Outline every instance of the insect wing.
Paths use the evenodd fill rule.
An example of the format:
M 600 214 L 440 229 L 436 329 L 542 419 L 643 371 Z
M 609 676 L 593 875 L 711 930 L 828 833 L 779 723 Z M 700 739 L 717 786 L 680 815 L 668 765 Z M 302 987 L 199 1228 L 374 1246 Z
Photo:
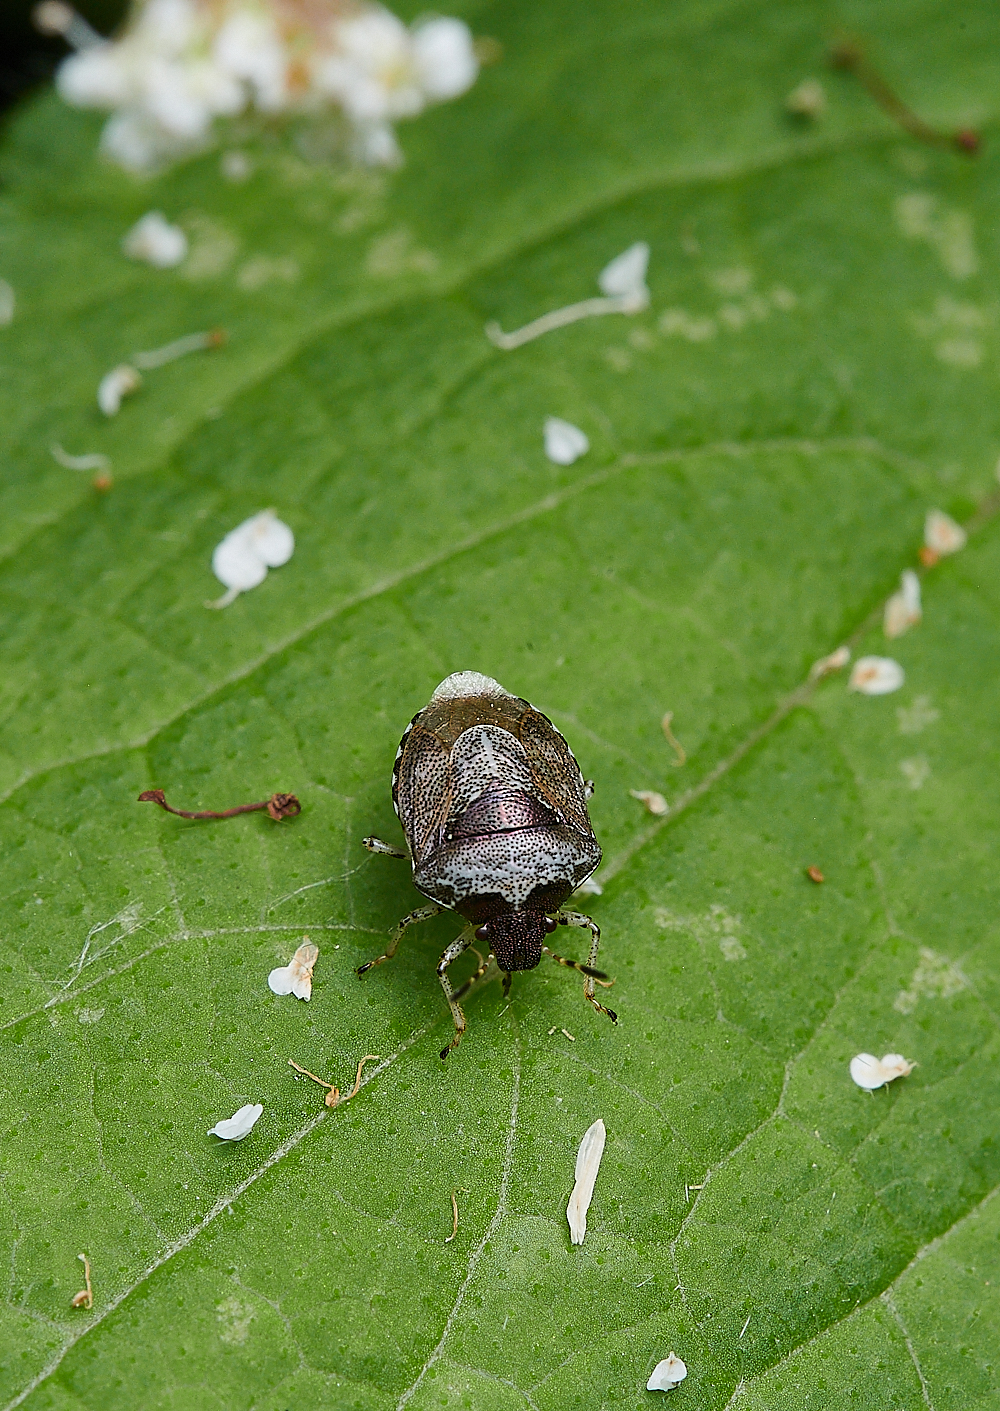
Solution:
M 593 837 L 593 832 L 587 809 L 581 770 L 566 741 L 550 721 L 540 712 L 530 709 L 520 719 L 518 733 L 529 761 L 535 785 L 545 800 L 565 818 L 568 823 L 588 837 Z
M 401 744 L 394 777 L 393 802 L 407 841 L 415 867 L 432 851 L 440 839 L 450 809 L 452 792 L 449 751 L 434 734 L 422 727 L 418 718 L 411 725 Z

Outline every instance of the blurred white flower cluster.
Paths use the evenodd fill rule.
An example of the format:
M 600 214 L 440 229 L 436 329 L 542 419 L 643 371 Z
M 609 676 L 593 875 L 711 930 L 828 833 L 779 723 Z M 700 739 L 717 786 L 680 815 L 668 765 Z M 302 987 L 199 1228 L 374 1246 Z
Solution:
M 215 118 L 237 115 L 252 106 L 266 114 L 313 113 L 337 104 L 351 124 L 354 155 L 369 164 L 395 166 L 402 159 L 391 123 L 420 113 L 426 105 L 457 97 L 474 83 L 479 69 L 469 28 L 458 19 L 431 17 L 406 26 L 384 6 L 359 0 L 137 0 L 120 38 L 104 41 L 90 31 L 79 51 L 64 62 L 57 75 L 58 92 L 72 105 L 114 110 L 101 136 L 103 149 L 125 168 L 146 172 L 205 146 Z

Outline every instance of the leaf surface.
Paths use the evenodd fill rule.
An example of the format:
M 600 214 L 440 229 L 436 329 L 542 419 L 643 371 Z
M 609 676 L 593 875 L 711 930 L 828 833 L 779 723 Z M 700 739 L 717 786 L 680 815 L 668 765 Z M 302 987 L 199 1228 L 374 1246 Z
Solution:
M 586 1408 L 648 1405 L 647 1375 L 672 1348 L 689 1366 L 676 1404 L 753 1411 L 985 1411 L 997 1402 L 999 964 L 995 896 L 1000 537 L 995 518 L 998 175 L 993 7 L 905 3 L 842 12 L 922 115 L 948 128 L 975 122 L 987 139 L 977 160 L 914 145 L 822 60 L 832 21 L 822 6 L 565 5 L 465 6 L 505 54 L 469 95 L 402 130 L 408 166 L 390 178 L 307 162 L 292 139 L 248 145 L 254 175 L 227 185 L 214 152 L 141 186 L 94 160 L 98 122 L 43 97 L 7 133 L 0 273 L 17 291 L 17 316 L 0 334 L 8 473 L 0 490 L 2 952 L 2 1257 L 11 1274 L 0 1312 L 0 1398 L 34 1411 L 134 1408 Z M 458 668 L 486 671 L 551 715 L 591 778 L 604 894 L 585 900 L 601 927 L 618 1028 L 585 1006 L 576 979 L 551 966 L 472 993 L 466 1040 L 442 1067 L 450 1020 L 433 972 L 455 918 L 412 929 L 391 965 L 354 977 L 417 899 L 404 864 L 364 853 L 362 835 L 399 839 L 388 786 L 398 736 L 441 678 Z M 483 335 L 595 294 L 599 269 L 637 239 L 651 244 L 649 311 L 587 320 L 505 353 Z M 223 612 L 209 612 L 211 550 L 234 524 L 271 505 L 296 533 L 294 558 Z M 880 606 L 916 558 L 928 508 L 971 522 L 970 547 L 923 575 L 924 623 L 887 645 Z M 124 357 L 208 326 L 227 330 L 227 345 L 154 371 L 112 421 L 95 408 L 97 380 Z M 809 683 L 809 665 L 844 641 L 902 663 L 905 688 L 881 699 L 847 693 L 844 674 Z M 122 258 L 120 236 L 151 207 L 185 223 L 193 253 L 178 271 L 152 271 Z M 583 1247 L 571 1246 L 565 1216 L 579 1138 L 598 1116 L 609 1133 Z M 155 786 L 181 809 L 221 808 L 293 789 L 302 816 L 189 823 L 134 801 Z M 861 1092 L 846 1070 L 856 1052 L 901 1052 L 920 1066 L 886 1090 Z M 306 934 L 321 950 L 308 1006 L 266 987 Z M 823 75 L 829 113 L 809 129 L 788 122 L 783 97 L 810 73 Z M 569 468 L 543 456 L 547 415 L 584 428 L 592 450 Z M 105 496 L 51 457 L 50 446 L 111 457 L 115 485 Z M 289 1058 L 349 1092 L 363 1054 L 380 1054 L 351 1103 L 333 1110 Z M 224 1145 L 204 1133 L 248 1101 L 265 1106 L 250 1138 Z M 82 1250 L 94 1266 L 94 1311 L 71 1310 Z M 664 792 L 671 812 L 653 819 L 628 791 Z M 688 760 L 679 768 L 659 726 L 667 709 Z

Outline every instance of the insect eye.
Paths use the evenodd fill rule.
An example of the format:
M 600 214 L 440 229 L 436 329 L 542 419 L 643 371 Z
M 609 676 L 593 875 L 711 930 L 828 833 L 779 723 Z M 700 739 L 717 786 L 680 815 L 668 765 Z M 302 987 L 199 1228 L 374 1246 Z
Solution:
M 487 924 L 484 924 L 476 929 L 475 934 L 476 939 L 483 942 L 487 941 L 489 937 Z
M 558 926 L 558 922 L 553 917 L 546 916 L 544 922 L 545 931 L 550 934 L 557 930 Z

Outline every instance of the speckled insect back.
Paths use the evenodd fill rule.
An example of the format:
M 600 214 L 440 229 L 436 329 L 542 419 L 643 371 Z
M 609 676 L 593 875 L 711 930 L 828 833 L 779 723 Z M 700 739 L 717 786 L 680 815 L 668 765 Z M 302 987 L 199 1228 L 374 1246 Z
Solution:
M 456 1033 L 441 1058 L 459 1043 L 466 1026 L 459 1000 L 495 959 L 508 994 L 512 971 L 534 969 L 545 955 L 586 975 L 584 994 L 591 1005 L 617 1023 L 616 1015 L 595 999 L 595 983 L 609 983 L 594 967 L 601 933 L 591 918 L 562 908 L 567 899 L 595 870 L 603 856 L 590 822 L 586 801 L 592 791 L 565 740 L 545 716 L 486 676 L 467 670 L 452 674 L 437 687 L 429 702 L 408 724 L 396 755 L 392 779 L 393 804 L 409 847 L 407 854 L 371 836 L 363 841 L 372 852 L 411 859 L 414 884 L 433 903 L 402 918 L 384 954 L 358 968 L 358 975 L 392 957 L 407 926 L 447 910 L 457 911 L 469 924 L 443 954 L 437 971 L 454 1019 Z M 589 928 L 592 939 L 586 966 L 554 954 L 544 941 L 560 924 Z M 454 991 L 447 975 L 448 966 L 477 940 L 490 946 L 490 954 L 469 981 Z

